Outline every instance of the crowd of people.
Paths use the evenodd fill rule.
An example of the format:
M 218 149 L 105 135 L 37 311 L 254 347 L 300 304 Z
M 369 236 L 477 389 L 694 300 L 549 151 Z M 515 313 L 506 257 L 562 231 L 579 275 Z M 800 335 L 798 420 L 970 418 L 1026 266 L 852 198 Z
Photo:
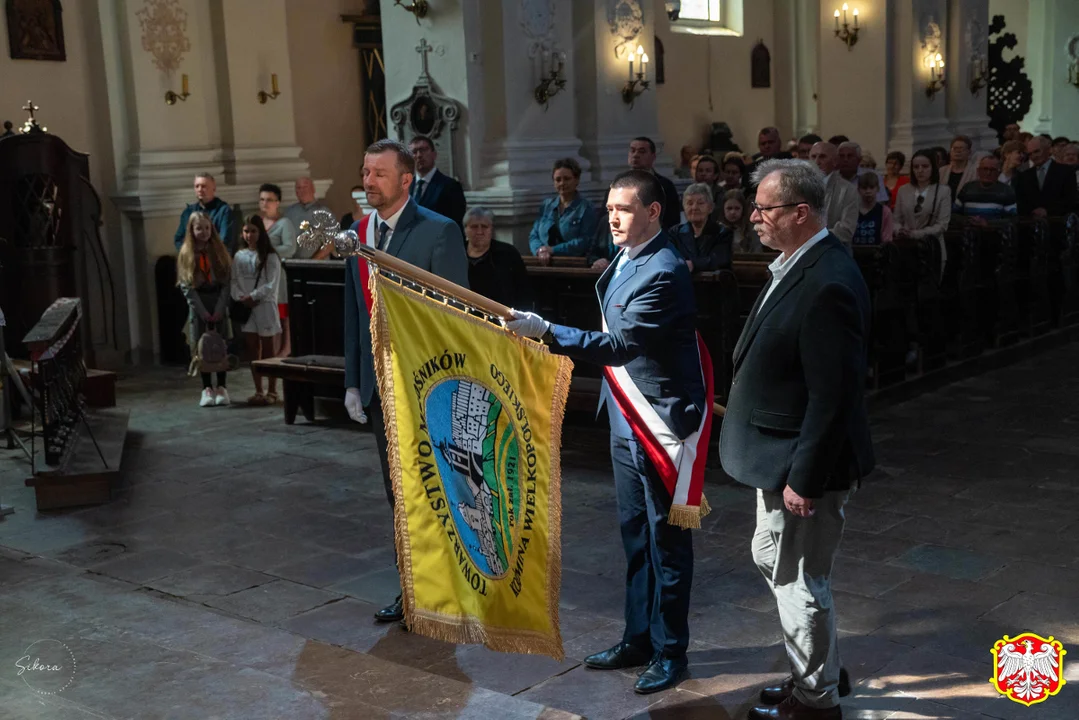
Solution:
M 758 152 L 750 157 L 738 150 L 720 154 L 685 146 L 676 174 L 692 181 L 680 196 L 674 183 L 654 170 L 658 151 L 649 137 L 634 137 L 627 150 L 627 169 L 652 173 L 662 190 L 661 224 L 692 273 L 728 269 L 736 256 L 766 252 L 751 222 L 755 192 L 749 177 L 766 160 L 797 158 L 813 163 L 825 176 L 827 227 L 847 248 L 927 237 L 937 237 L 946 258 L 943 236 L 947 228 L 964 223 L 982 226 L 1017 215 L 1047 217 L 1079 210 L 1079 141 L 1021 132 L 1016 124 L 1004 130 L 1002 144 L 991 151 L 974 150 L 970 137 L 957 135 L 949 146 L 916 150 L 908 162 L 903 152 L 888 152 L 882 171 L 874 158 L 848 137 L 807 135 L 784 143 L 775 127 L 764 127 L 758 135 Z M 178 259 L 178 282 L 189 304 L 188 338 L 194 353 L 201 332 L 213 327 L 229 338 L 234 324 L 248 338 L 244 346 L 250 358 L 286 357 L 290 354 L 287 282 L 281 260 L 289 258 L 328 259 L 333 248 L 302 248 L 296 241 L 302 223 L 328 207 L 318 199 L 310 177 L 297 178 L 294 188 L 297 202 L 282 209 L 282 188 L 269 182 L 259 188 L 257 213 L 244 219 L 239 237 L 233 237 L 234 210 L 217 195 L 213 176 L 200 173 L 194 183 L 196 201 L 184 209 L 175 236 Z M 481 206 L 468 207 L 461 183 L 437 169 L 438 152 L 432 139 L 417 135 L 408 145 L 416 167 L 408 195 L 413 202 L 455 222 L 465 237 L 472 288 L 509 307 L 533 308 L 533 299 L 522 256 L 514 246 L 494 240 L 494 213 Z M 604 270 L 618 250 L 612 238 L 605 207 L 597 207 L 579 191 L 582 168 L 574 158 L 555 159 L 551 172 L 553 194 L 542 202 L 529 234 L 528 249 L 541 265 L 576 256 L 595 269 Z M 216 388 L 211 374 L 204 374 L 200 406 L 228 405 L 226 373 L 218 373 Z M 364 186 L 352 188 L 355 208 L 340 219 L 341 229 L 356 228 L 363 215 Z M 264 391 L 262 378 L 255 374 L 256 392 L 248 402 L 271 405 L 279 400 L 273 379 Z M 247 318 L 242 324 L 226 322 L 230 308 Z

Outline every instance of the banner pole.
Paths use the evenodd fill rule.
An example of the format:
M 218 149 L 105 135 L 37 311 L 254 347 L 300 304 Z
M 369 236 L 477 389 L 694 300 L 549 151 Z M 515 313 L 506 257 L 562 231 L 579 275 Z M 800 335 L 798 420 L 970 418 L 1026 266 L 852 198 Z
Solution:
M 362 245 L 357 254 L 365 260 L 389 271 L 398 276 L 429 288 L 445 296 L 493 317 L 509 320 L 514 319 L 510 308 L 463 287 L 384 252 Z

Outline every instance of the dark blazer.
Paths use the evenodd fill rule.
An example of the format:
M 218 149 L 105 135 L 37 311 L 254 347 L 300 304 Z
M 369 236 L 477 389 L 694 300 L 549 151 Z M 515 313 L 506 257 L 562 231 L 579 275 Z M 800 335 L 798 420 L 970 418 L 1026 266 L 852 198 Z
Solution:
M 664 197 L 661 219 L 661 224 L 664 229 L 670 229 L 680 224 L 682 207 L 680 197 L 676 187 L 672 181 L 658 173 L 654 173 L 656 177 L 663 189 Z
M 871 471 L 875 464 L 864 397 L 864 388 L 870 320 L 870 302 L 866 284 L 853 258 L 836 237 L 830 233 L 797 261 L 762 306 L 763 290 L 734 350 L 734 378 L 720 437 L 720 457 L 724 470 L 738 482 L 768 491 L 781 491 L 787 484 L 802 497 L 819 498 L 825 491 L 846 489 Z
M 418 177 L 414 179 L 409 193 L 419 205 L 454 221 L 461 229 L 466 207 L 466 202 L 462 186 L 458 181 L 436 169 L 421 198 L 417 200 L 414 196 Z
M 392 255 L 464 287 L 468 288 L 468 264 L 460 228 L 448 219 L 408 201 L 403 209 L 389 243 L 388 252 Z M 344 302 L 345 360 L 345 388 L 359 388 L 363 405 L 369 407 L 375 391 L 374 361 L 371 348 L 370 320 L 365 301 L 356 258 L 348 258 L 346 263 Z M 359 221 L 351 228 L 358 231 Z
M 1014 180 L 1019 215 L 1029 215 L 1037 208 L 1044 208 L 1049 216 L 1061 216 L 1076 211 L 1079 204 L 1079 194 L 1077 188 L 1075 168 L 1050 161 L 1043 186 L 1039 188 L 1036 168 L 1030 168 L 1018 174 Z
M 680 225 L 671 232 L 671 238 L 674 246 L 683 258 L 693 263 L 693 272 L 710 271 L 730 268 L 732 260 L 732 233 L 729 229 L 709 220 L 705 225 L 699 238 L 694 236 L 692 225 L 688 222 Z
M 497 302 L 518 310 L 531 310 L 534 305 L 533 295 L 528 274 L 520 253 L 514 246 L 504 242 L 492 241 L 490 248 L 486 254 L 479 258 L 469 258 L 469 286 L 471 290 Z
M 660 417 L 677 436 L 684 439 L 697 430 L 704 413 L 705 393 L 695 331 L 696 312 L 693 287 L 688 269 L 672 246 L 666 234 L 661 232 L 635 259 L 629 261 L 612 284 L 617 258 L 605 271 L 597 283 L 597 294 L 609 332 L 589 331 L 551 324 L 552 337 L 551 352 L 603 366 L 623 366 Z M 613 402 L 606 402 L 613 426 L 621 420 L 620 412 Z

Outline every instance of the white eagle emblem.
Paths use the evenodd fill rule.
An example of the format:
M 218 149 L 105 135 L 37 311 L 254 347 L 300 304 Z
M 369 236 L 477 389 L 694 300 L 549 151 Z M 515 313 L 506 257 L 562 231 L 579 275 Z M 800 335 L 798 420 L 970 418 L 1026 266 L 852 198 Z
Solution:
M 1015 638 L 1006 637 L 997 642 L 992 652 L 995 659 L 994 676 L 991 680 L 1000 692 L 1015 701 L 1028 706 L 1041 701 L 1057 693 L 1064 683 L 1062 664 L 1065 651 L 1060 643 L 1051 636 L 1046 639 L 1032 633 L 1026 633 Z

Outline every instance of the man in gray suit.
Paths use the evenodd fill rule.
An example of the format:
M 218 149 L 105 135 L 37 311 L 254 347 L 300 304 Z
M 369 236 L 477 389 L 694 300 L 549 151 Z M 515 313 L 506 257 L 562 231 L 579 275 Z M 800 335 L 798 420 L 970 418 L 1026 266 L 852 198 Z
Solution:
M 792 677 L 760 694 L 764 706 L 750 709 L 748 720 L 840 720 L 839 697 L 849 692 L 849 682 L 841 670 L 830 578 L 845 519 L 844 508 L 852 489 L 875 465 L 863 392 L 870 321 L 869 293 L 857 264 L 824 223 L 826 188 L 823 176 L 805 160 L 774 160 L 763 163 L 753 178 L 758 187 L 751 219 L 763 244 L 782 253 L 768 268 L 773 276 L 758 298 L 733 353 L 734 377 L 720 439 L 720 457 L 724 470 L 738 482 L 757 488 L 757 528 L 751 544 L 754 560 L 776 598 Z
M 825 177 L 826 189 L 826 209 L 825 218 L 826 226 L 847 248 L 851 247 L 853 235 L 857 227 L 860 201 L 855 186 L 843 178 L 836 169 L 837 148 L 829 142 L 818 142 L 810 149 L 810 160 L 815 163 Z
M 384 139 L 369 146 L 364 157 L 363 182 L 367 203 L 375 210 L 366 223 L 358 220 L 351 228 L 361 233 L 361 241 L 373 240 L 376 248 L 464 287 L 468 288 L 468 263 L 461 231 L 455 222 L 418 205 L 408 197 L 415 170 L 414 159 L 407 147 L 396 141 Z M 377 392 L 370 332 L 370 321 L 358 257 L 346 261 L 345 300 L 345 405 L 352 419 L 360 421 L 365 407 L 372 424 L 387 497 L 393 512 L 394 500 L 387 458 L 387 443 L 381 399 Z M 404 616 L 399 594 L 395 601 L 375 614 L 378 622 L 400 621 Z

